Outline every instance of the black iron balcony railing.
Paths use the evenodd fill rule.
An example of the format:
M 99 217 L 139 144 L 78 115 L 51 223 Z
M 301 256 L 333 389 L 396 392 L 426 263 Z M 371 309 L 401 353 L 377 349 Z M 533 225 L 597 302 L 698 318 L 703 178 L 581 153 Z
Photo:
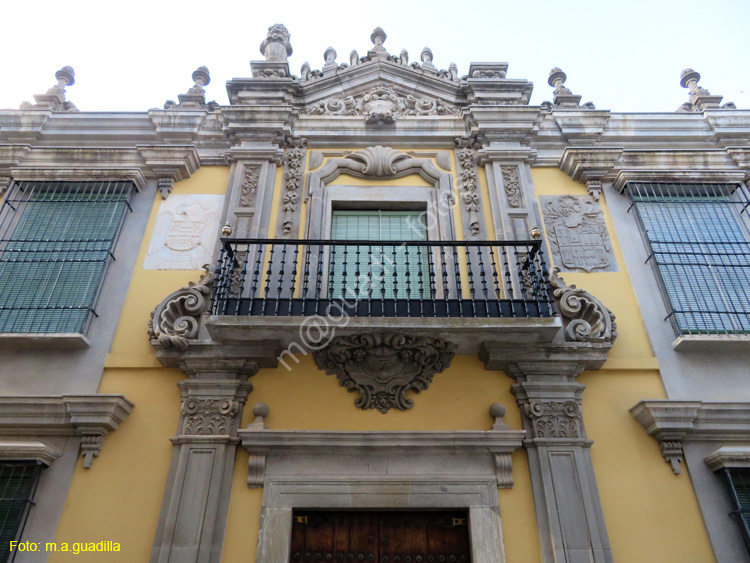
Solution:
M 409 241 L 222 239 L 222 251 L 216 268 L 210 312 L 215 315 L 287 316 L 426 317 L 547 317 L 555 315 L 551 285 L 539 241 L 447 242 Z

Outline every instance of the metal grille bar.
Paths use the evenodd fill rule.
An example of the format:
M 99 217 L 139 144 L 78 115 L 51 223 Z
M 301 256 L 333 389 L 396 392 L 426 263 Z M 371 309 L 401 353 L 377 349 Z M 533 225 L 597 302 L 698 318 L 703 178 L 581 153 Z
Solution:
M 725 468 L 724 473 L 730 492 L 734 509 L 729 515 L 736 521 L 739 526 L 746 549 L 750 555 L 750 468 Z
M 335 240 L 222 239 L 222 251 L 217 265 L 211 307 L 212 315 L 284 316 L 433 317 L 546 317 L 555 315 L 552 292 L 539 241 L 494 242 Z
M 10 541 L 20 538 L 27 519 L 29 510 L 32 505 L 41 470 L 41 464 L 34 462 L 13 462 L 0 464 L 0 563 L 4 563 L 15 558 L 16 552 L 10 553 Z
M 84 333 L 96 311 L 101 283 L 111 260 L 134 187 L 133 182 L 21 182 L 12 185 L 0 209 L 0 333 Z
M 736 184 L 694 184 L 630 183 L 627 188 L 648 250 L 648 260 L 653 264 L 668 310 L 668 318 L 678 334 L 739 334 L 750 333 L 750 240 L 748 236 L 750 196 L 746 187 Z

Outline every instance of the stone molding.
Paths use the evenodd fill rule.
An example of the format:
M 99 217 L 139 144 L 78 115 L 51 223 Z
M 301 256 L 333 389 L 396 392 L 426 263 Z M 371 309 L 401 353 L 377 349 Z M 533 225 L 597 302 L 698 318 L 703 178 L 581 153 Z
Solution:
M 717 402 L 662 400 L 642 400 L 629 410 L 631 414 L 658 443 L 663 456 L 675 474 L 680 474 L 680 463 L 684 460 L 683 443 L 690 441 L 729 443 L 748 443 L 750 434 L 750 403 L 732 402 Z
M 198 282 L 192 282 L 170 294 L 152 311 L 148 326 L 148 335 L 152 345 L 158 345 L 165 348 L 175 348 L 179 350 L 186 350 L 192 341 L 198 337 L 200 326 L 200 319 L 203 314 L 208 311 L 214 278 L 214 274 L 210 271 L 209 266 L 205 264 L 204 273 Z
M 711 470 L 715 472 L 727 468 L 746 468 L 750 467 L 750 446 L 723 446 L 715 451 L 705 456 L 704 460 Z
M 739 168 L 736 159 L 737 151 L 726 149 L 698 150 L 692 149 L 654 150 L 615 148 L 576 148 L 570 147 L 565 149 L 559 167 L 576 181 L 587 183 L 593 180 L 611 182 L 617 192 L 622 192 L 628 182 L 691 182 L 706 183 L 711 182 L 722 183 L 743 182 L 747 173 Z
M 257 456 L 284 455 L 314 456 L 319 455 L 347 458 L 356 454 L 364 456 L 381 455 L 392 457 L 415 457 L 436 452 L 470 456 L 481 455 L 492 455 L 498 488 L 511 488 L 513 484 L 511 454 L 520 447 L 526 432 L 522 430 L 458 431 L 377 431 L 328 431 L 256 429 L 250 426 L 237 432 L 243 446 L 251 454 L 248 486 L 253 487 L 263 486 L 266 461 Z
M 98 394 L 100 395 L 76 395 L 9 397 L 0 397 L 0 434 L 10 433 L 16 436 L 32 437 L 57 436 L 81 436 L 81 452 L 85 469 L 91 467 L 94 458 L 99 456 L 104 438 L 111 432 L 115 431 L 130 413 L 134 405 L 121 395 Z M 44 457 L 51 460 L 55 452 L 39 451 Z
M 46 466 L 49 466 L 62 455 L 59 451 L 47 445 L 40 441 L 0 441 L 0 461 L 4 462 L 9 461 L 32 461 L 41 463 Z
M 417 393 L 427 389 L 435 373 L 440 373 L 449 366 L 454 354 L 455 345 L 439 338 L 416 336 L 405 333 L 371 333 L 348 336 L 337 336 L 324 348 L 312 353 L 317 366 L 328 374 L 337 376 L 340 386 L 351 392 L 358 392 L 361 396 L 354 401 L 355 406 L 363 410 L 374 408 L 385 414 L 392 408 L 407 410 L 413 408 L 414 400 L 406 398 L 405 394 L 410 391 Z

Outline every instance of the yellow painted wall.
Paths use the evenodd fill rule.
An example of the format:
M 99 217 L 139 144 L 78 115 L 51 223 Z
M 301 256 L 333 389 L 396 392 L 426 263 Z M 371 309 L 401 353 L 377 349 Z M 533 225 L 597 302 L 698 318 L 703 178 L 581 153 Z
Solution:
M 48 561 L 147 561 L 150 554 L 172 450 L 169 439 L 176 431 L 181 406 L 176 382 L 186 377 L 178 370 L 161 368 L 144 333 L 151 309 L 169 293 L 200 276 L 199 272 L 142 270 L 142 266 L 161 198 L 156 199 L 99 392 L 124 394 L 137 405 L 119 430 L 107 438 L 101 455 L 90 470 L 77 467 L 56 540 L 60 542 L 113 540 L 121 543 L 123 552 L 102 556 L 52 554 Z M 595 440 L 592 456 L 615 561 L 710 561 L 712 556 L 687 474 L 674 476 L 660 456 L 657 445 L 630 416 L 627 410 L 640 399 L 665 397 L 660 379 L 626 271 L 613 273 L 567 274 L 563 278 L 594 293 L 616 311 L 619 336 L 603 371 L 583 374 L 579 380 L 588 386 L 582 405 L 589 437 Z M 509 409 L 505 419 L 512 429 L 521 429 L 520 414 L 510 393 L 511 380 L 501 373 L 486 371 L 477 357 L 456 357 L 447 371 L 436 375 L 429 390 L 414 396 L 414 409 L 381 414 L 375 410 L 363 411 L 354 408 L 355 395 L 340 387 L 336 379 L 317 369 L 309 355 L 291 369 L 262 370 L 251 379 L 254 387 L 241 425 L 251 422 L 251 405 L 264 400 L 271 408 L 265 424 L 280 429 L 369 430 L 424 430 L 489 429 L 492 423 L 487 407 L 497 400 Z M 525 451 L 513 454 L 515 486 L 498 492 L 508 563 L 540 562 L 539 543 Z M 256 548 L 262 490 L 247 488 L 247 452 L 238 451 L 223 554 L 224 563 L 253 562 Z M 190 179 L 175 185 L 175 193 L 225 193 L 228 177 L 227 168 L 203 168 Z M 556 170 L 538 169 L 532 175 L 539 195 L 584 194 L 586 189 Z M 281 170 L 277 171 L 270 230 L 275 233 L 283 179 Z M 602 206 L 620 268 L 625 268 L 603 197 Z M 335 184 L 366 185 L 368 181 L 340 175 Z M 398 180 L 399 185 L 421 185 L 418 175 Z M 488 195 L 484 171 L 480 171 L 481 192 L 486 201 Z M 453 210 L 457 226 L 462 223 L 458 203 Z M 486 205 L 486 221 L 491 219 Z

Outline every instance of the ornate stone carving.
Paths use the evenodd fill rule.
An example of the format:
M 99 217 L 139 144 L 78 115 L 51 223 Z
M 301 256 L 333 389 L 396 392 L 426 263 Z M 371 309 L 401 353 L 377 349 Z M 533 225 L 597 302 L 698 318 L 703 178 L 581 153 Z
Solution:
M 245 174 L 241 190 L 240 201 L 241 206 L 246 207 L 251 207 L 254 203 L 255 197 L 257 193 L 261 166 L 247 166 L 245 169 Z
M 400 95 L 390 87 L 382 86 L 377 86 L 362 94 L 320 101 L 303 109 L 300 113 L 309 115 L 348 116 L 364 115 L 367 124 L 392 123 L 404 116 L 458 115 L 459 109 L 455 106 L 444 102 L 438 99 L 426 96 L 420 97 Z
M 26 110 L 32 109 L 39 110 L 48 110 L 62 112 L 77 112 L 79 111 L 73 103 L 66 100 L 66 94 L 65 87 L 75 85 L 75 76 L 74 69 L 69 66 L 65 66 L 55 73 L 57 84 L 48 89 L 45 94 L 40 94 L 34 95 L 35 103 L 23 102 L 19 109 Z
M 359 392 L 360 396 L 354 403 L 358 408 L 365 409 L 375 408 L 385 414 L 391 408 L 406 410 L 412 408 L 414 401 L 405 397 L 407 391 L 420 392 L 428 387 L 434 375 L 446 369 L 454 355 L 453 344 L 437 338 L 414 336 L 401 333 L 376 333 L 372 334 L 335 337 L 325 349 L 313 353 L 317 366 L 330 375 L 336 375 L 341 386 L 352 392 Z
M 285 62 L 293 51 L 290 41 L 290 34 L 286 27 L 282 24 L 274 24 L 268 28 L 268 32 L 267 36 L 262 42 L 260 46 L 260 51 L 269 62 Z
M 151 341 L 167 348 L 176 348 L 180 350 L 185 350 L 190 346 L 190 341 L 197 338 L 199 329 L 199 321 L 202 314 L 208 310 L 214 277 L 207 263 L 204 267 L 205 272 L 198 283 L 192 282 L 169 295 L 152 312 L 148 327 L 148 334 Z
M 285 69 L 281 68 L 259 68 L 252 70 L 252 74 L 253 78 L 260 79 L 271 79 L 288 78 L 288 74 Z
M 582 438 L 581 423 L 582 423 L 580 406 L 574 401 L 532 401 L 523 405 L 524 412 L 531 423 L 533 438 Z
M 164 109 L 190 110 L 201 109 L 213 109 L 219 106 L 215 100 L 206 104 L 205 97 L 205 91 L 203 87 L 210 83 L 210 75 L 207 66 L 200 66 L 193 72 L 192 77 L 194 84 L 186 93 L 178 96 L 179 102 L 177 105 L 173 100 L 168 100 L 164 105 Z
M 181 412 L 183 416 L 182 435 L 229 435 L 232 419 L 240 412 L 240 402 L 227 399 L 199 399 L 189 398 L 182 403 Z
M 617 267 L 608 232 L 601 209 L 590 195 L 584 196 L 562 195 L 564 196 L 541 196 L 543 214 L 552 254 L 557 257 L 561 267 L 568 271 L 582 270 L 588 272 L 593 270 L 616 271 Z
M 613 343 L 617 337 L 615 315 L 594 296 L 582 289 L 577 289 L 575 285 L 568 286 L 558 275 L 560 269 L 556 267 L 550 271 L 550 283 L 554 290 L 555 307 L 563 322 L 565 340 L 573 342 L 604 342 Z
M 698 85 L 700 78 L 699 73 L 690 68 L 686 68 L 681 73 L 681 78 L 680 85 L 684 88 L 689 89 L 689 101 L 682 104 L 676 111 L 679 112 L 700 112 L 706 109 L 736 109 L 736 105 L 732 102 L 728 102 L 723 105 L 719 105 L 724 96 L 719 96 L 711 95 L 708 90 Z
M 282 231 L 284 235 L 288 235 L 292 232 L 293 224 L 293 218 L 298 206 L 302 174 L 302 168 L 306 153 L 307 139 L 300 137 L 289 137 L 286 141 L 289 146 L 286 153 L 285 192 L 282 199 Z
M 463 190 L 462 198 L 468 218 L 469 227 L 472 234 L 477 236 L 480 232 L 480 224 L 479 220 L 480 202 L 477 171 L 476 167 L 477 163 L 477 150 L 469 148 L 459 148 L 455 151 L 461 167 L 461 183 Z M 460 145 L 460 139 L 456 139 L 456 144 Z
M 669 463 L 674 474 L 680 474 L 681 472 L 680 464 L 683 460 L 684 455 L 681 441 L 659 441 L 659 447 L 663 457 L 667 463 Z
M 581 96 L 573 94 L 571 90 L 564 86 L 567 76 L 560 68 L 554 67 L 550 72 L 548 80 L 548 84 L 554 88 L 552 106 L 559 108 L 577 108 L 582 107 L 585 109 L 595 109 L 593 102 L 587 102 L 580 106 Z
M 160 269 L 195 270 L 213 259 L 213 250 L 219 229 L 219 218 L 224 196 L 212 195 L 174 194 L 166 201 L 162 202 L 151 239 L 143 269 Z
M 521 204 L 521 192 L 519 183 L 518 170 L 517 166 L 502 166 L 501 170 L 504 188 L 510 207 L 519 207 Z

